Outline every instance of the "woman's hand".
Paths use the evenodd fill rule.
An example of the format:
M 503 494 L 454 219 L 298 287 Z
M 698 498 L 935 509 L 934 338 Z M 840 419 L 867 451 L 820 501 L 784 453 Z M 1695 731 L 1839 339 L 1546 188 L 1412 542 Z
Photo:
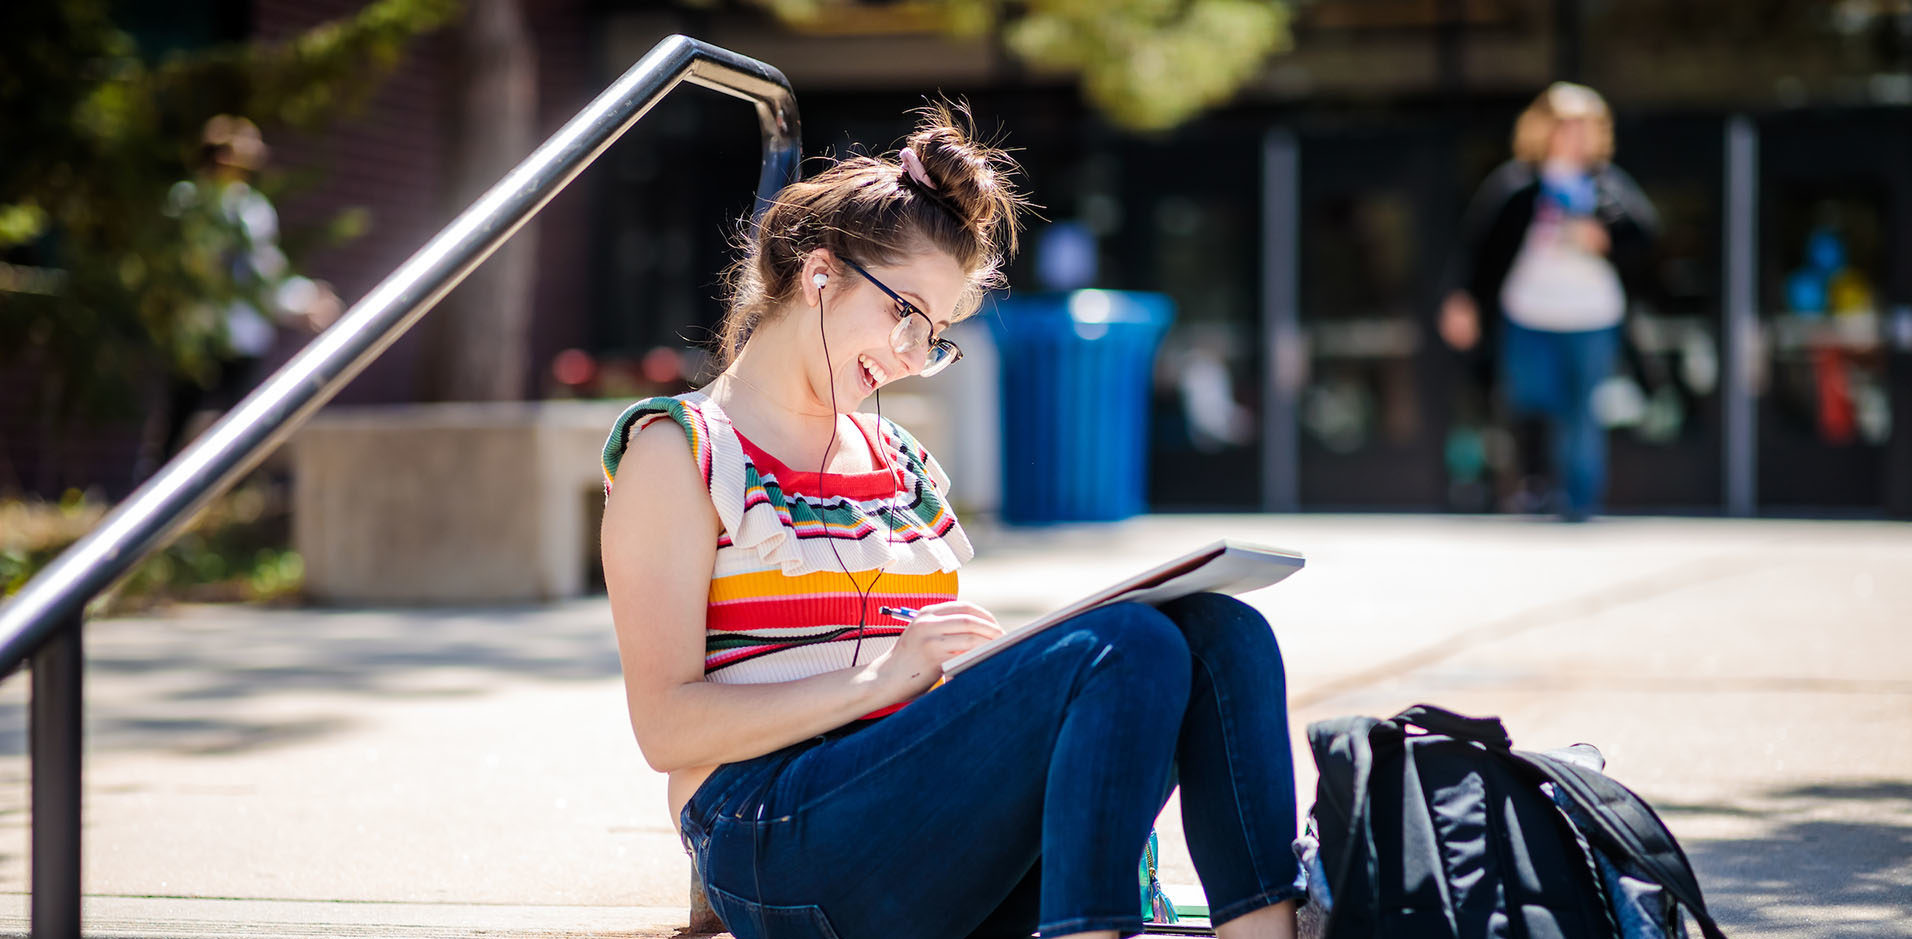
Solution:
M 1566 233 L 1569 241 L 1583 251 L 1595 255 L 1606 255 L 1611 249 L 1611 239 L 1606 227 L 1598 221 L 1590 218 L 1573 218 L 1566 222 Z
M 1443 303 L 1438 322 L 1438 331 L 1445 342 L 1457 351 L 1466 351 L 1472 348 L 1480 337 L 1480 326 L 1478 309 L 1471 296 L 1464 291 L 1457 290 L 1449 294 Z
M 926 691 L 942 678 L 942 663 L 1003 634 L 993 615 L 979 605 L 959 600 L 925 606 L 899 637 L 893 648 L 872 662 L 870 668 L 873 676 L 891 690 L 895 701 L 906 700 Z

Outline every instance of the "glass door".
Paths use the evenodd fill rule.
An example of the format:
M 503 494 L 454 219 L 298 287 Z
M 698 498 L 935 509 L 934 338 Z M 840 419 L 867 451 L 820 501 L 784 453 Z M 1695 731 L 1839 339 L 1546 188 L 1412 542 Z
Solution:
M 1884 507 L 1891 484 L 1890 453 L 1908 415 L 1894 414 L 1891 357 L 1896 325 L 1905 312 L 1912 185 L 1904 169 L 1912 163 L 1912 131 L 1903 110 L 1801 113 L 1768 118 L 1760 123 L 1761 202 L 1759 251 L 1762 354 L 1756 387 L 1758 500 L 1762 511 L 1875 513 Z
M 1619 119 L 1616 128 L 1616 164 L 1633 176 L 1655 208 L 1661 223 L 1649 264 L 1630 291 L 1627 348 L 1619 371 L 1640 391 L 1637 407 L 1618 420 L 1610 436 L 1608 505 L 1615 511 L 1716 512 L 1723 501 L 1721 240 L 1723 152 L 1717 116 L 1671 114 Z
M 1339 128 L 1300 132 L 1299 320 L 1308 363 L 1296 414 L 1300 503 L 1310 509 L 1359 508 L 1428 509 L 1448 504 L 1447 474 L 1443 467 L 1443 440 L 1460 375 L 1457 359 L 1432 339 L 1427 326 L 1435 279 L 1460 217 L 1459 198 L 1448 190 L 1449 147 L 1440 131 L 1414 128 L 1364 129 Z
M 1102 281 L 1109 287 L 1165 293 L 1174 303 L 1175 319 L 1158 348 L 1150 387 L 1148 501 L 1154 511 L 1254 511 L 1260 506 L 1262 340 L 1258 286 L 1260 127 L 1219 120 L 1194 124 L 1164 139 L 1110 138 L 1081 175 L 1089 185 L 1080 203 L 1081 216 L 1104 234 Z

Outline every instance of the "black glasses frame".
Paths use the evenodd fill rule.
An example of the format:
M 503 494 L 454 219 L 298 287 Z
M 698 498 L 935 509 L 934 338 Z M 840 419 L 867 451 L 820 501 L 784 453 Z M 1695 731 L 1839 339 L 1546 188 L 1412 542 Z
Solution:
M 922 317 L 929 329 L 930 337 L 929 347 L 926 351 L 926 366 L 923 372 L 925 376 L 941 370 L 961 359 L 963 355 L 961 348 L 951 340 L 936 337 L 934 321 L 922 310 L 887 286 L 854 261 L 847 258 L 840 258 L 844 263 L 895 302 L 900 312 L 899 320 L 912 315 Z M 934 368 L 930 368 L 930 361 L 937 358 L 931 353 L 940 349 L 943 353 L 941 359 L 934 362 Z

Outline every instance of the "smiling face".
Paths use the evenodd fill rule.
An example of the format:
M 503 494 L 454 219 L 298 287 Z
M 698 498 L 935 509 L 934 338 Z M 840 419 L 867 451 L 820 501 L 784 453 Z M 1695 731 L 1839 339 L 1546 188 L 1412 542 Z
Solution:
M 803 278 L 809 284 L 816 273 L 826 273 L 829 279 L 820 294 L 828 345 L 828 361 L 821 354 L 811 363 L 811 382 L 825 402 L 834 388 L 838 411 L 851 411 L 879 387 L 922 370 L 927 351 L 920 347 L 902 355 L 893 347 L 891 338 L 903 316 L 895 300 L 847 265 L 831 263 L 827 252 L 817 252 L 806 265 Z M 862 264 L 866 272 L 930 318 L 933 336 L 939 338 L 950 323 L 967 284 L 966 274 L 950 254 L 930 247 L 905 254 L 890 264 Z

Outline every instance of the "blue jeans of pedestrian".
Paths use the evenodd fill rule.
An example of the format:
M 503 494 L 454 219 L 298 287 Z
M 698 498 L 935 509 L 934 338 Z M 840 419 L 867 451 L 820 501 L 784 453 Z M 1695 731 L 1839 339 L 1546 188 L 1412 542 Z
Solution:
M 1530 329 L 1508 319 L 1502 345 L 1502 368 L 1509 408 L 1516 417 L 1538 416 L 1545 419 L 1551 436 L 1562 514 L 1575 519 L 1600 513 L 1606 480 L 1606 432 L 1595 416 L 1592 403 L 1593 389 L 1614 373 L 1620 336 L 1618 327 L 1594 330 L 1561 332 Z
M 753 760 L 721 766 L 697 791 L 679 818 L 713 908 L 739 939 L 944 939 L 1051 936 L 1099 929 L 1134 935 L 1143 927 L 1136 871 L 1147 833 L 1178 779 L 1188 844 L 1217 923 L 1304 894 L 1291 846 L 1296 831 L 1296 805 L 1282 660 L 1272 630 L 1257 612 L 1231 597 L 1201 593 L 1158 608 L 1123 603 L 1088 612 L 984 660 L 889 717 L 840 729 Z

